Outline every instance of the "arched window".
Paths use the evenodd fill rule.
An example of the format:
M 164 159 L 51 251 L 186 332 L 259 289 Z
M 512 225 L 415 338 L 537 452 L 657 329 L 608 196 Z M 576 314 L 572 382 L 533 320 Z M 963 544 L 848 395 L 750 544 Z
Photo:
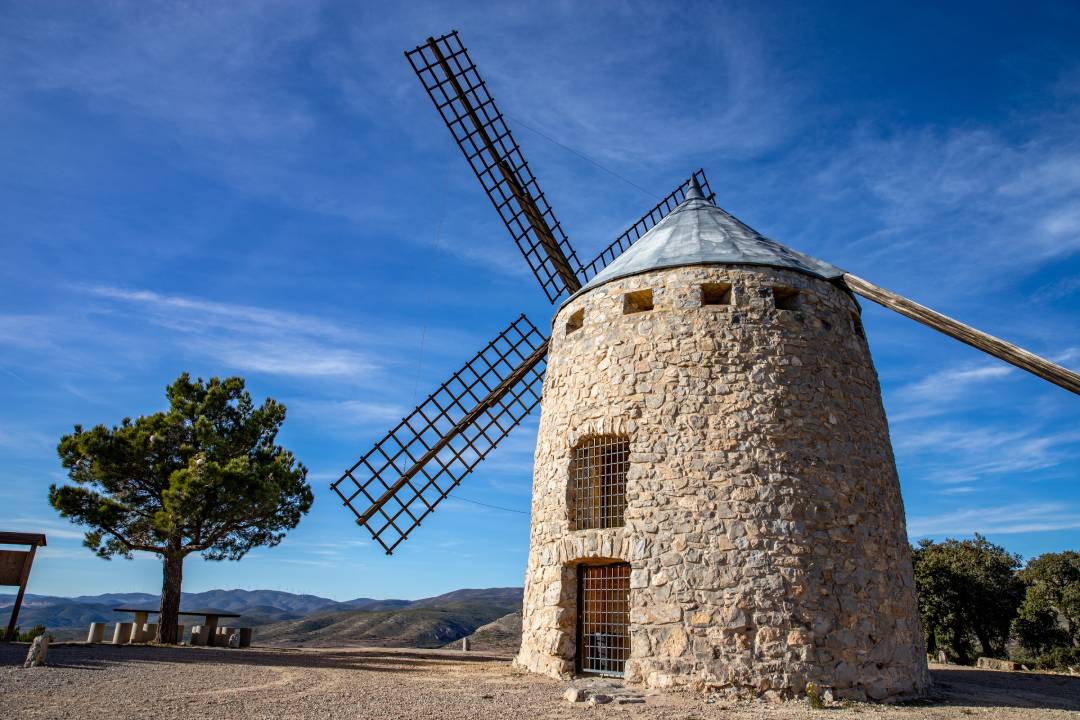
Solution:
M 626 478 L 629 467 L 629 441 L 627 437 L 618 435 L 600 435 L 585 438 L 573 449 L 570 471 L 569 496 L 572 528 L 576 530 L 589 529 L 603 529 L 623 526 L 626 503 Z

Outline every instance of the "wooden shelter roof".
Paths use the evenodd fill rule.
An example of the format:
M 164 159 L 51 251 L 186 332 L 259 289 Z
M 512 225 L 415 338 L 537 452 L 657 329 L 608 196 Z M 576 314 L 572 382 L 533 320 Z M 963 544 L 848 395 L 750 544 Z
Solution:
M 45 534 L 37 533 L 11 532 L 4 532 L 0 531 L 0 544 L 8 544 L 38 546 L 46 546 L 46 538 Z

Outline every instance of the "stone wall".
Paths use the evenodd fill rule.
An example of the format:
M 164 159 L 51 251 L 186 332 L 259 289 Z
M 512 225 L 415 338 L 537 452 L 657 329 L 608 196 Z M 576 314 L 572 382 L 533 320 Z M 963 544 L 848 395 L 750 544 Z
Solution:
M 554 318 L 535 461 L 530 555 L 527 569 L 522 646 L 516 664 L 555 677 L 574 672 L 577 564 L 621 560 L 631 563 L 631 653 L 625 680 L 652 687 L 690 686 L 740 696 L 789 697 L 803 692 L 808 682 L 835 689 L 840 697 L 884 699 L 922 692 L 928 682 L 901 497 L 877 380 L 853 298 L 831 284 L 796 272 L 762 267 L 700 266 L 656 271 L 614 281 L 572 300 Z M 571 450 L 582 437 L 619 432 L 631 438 L 625 527 L 611 530 L 570 531 L 567 491 Z M 733 304 L 701 306 L 702 283 L 731 283 Z M 624 316 L 623 294 L 651 287 L 655 309 Z M 774 308 L 773 286 L 799 289 L 795 311 Z M 567 318 L 584 309 L 583 327 L 567 335 Z

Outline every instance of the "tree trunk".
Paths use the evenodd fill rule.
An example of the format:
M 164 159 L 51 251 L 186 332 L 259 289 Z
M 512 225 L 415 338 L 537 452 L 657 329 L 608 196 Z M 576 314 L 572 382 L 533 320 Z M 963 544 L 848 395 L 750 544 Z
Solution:
M 981 647 L 982 655 L 986 657 L 995 657 L 995 651 L 988 632 L 986 632 L 984 628 L 975 627 L 975 633 Z
M 178 637 L 178 622 L 183 570 L 184 554 L 178 551 L 174 550 L 165 554 L 163 560 L 163 583 L 161 595 L 159 620 L 155 641 L 162 644 L 176 644 L 182 639 Z

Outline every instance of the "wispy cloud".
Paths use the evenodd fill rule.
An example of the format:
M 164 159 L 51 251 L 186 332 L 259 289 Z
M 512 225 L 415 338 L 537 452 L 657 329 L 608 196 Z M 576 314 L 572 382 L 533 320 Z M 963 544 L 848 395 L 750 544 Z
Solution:
M 262 331 L 311 333 L 328 337 L 341 338 L 355 336 L 334 324 L 312 316 L 239 304 L 216 302 L 203 299 L 163 294 L 146 290 L 134 290 L 105 286 L 93 286 L 87 289 L 93 295 L 127 302 L 144 306 L 157 313 L 162 322 L 175 326 L 181 319 L 184 325 L 204 326 L 242 332 L 253 326 L 258 327 Z
M 50 332 L 51 318 L 41 315 L 15 314 L 0 314 L 0 344 L 10 348 L 44 349 L 48 347 L 54 339 L 54 335 Z
M 294 410 L 298 417 L 330 419 L 335 430 L 352 435 L 359 429 L 387 429 L 406 415 L 408 411 L 405 406 L 394 403 L 385 403 L 368 400 L 355 399 L 343 400 L 313 400 L 301 398 L 290 401 L 289 407 Z
M 96 7 L 93 36 L 85 34 L 85 19 L 74 13 L 52 15 L 47 23 L 34 13 L 10 13 L 7 18 L 20 32 L 9 34 L 5 55 L 15 80 L 37 88 L 72 90 L 176 123 L 190 131 L 229 140 L 281 135 L 306 129 L 311 123 L 310 114 L 296 95 L 288 93 L 283 87 L 266 83 L 267 71 L 281 67 L 290 48 L 316 31 L 319 11 L 315 3 L 239 2 L 196 8 L 180 5 L 119 2 Z M 42 47 L 64 47 L 63 55 L 39 52 Z
M 0 448 L 23 451 L 29 453 L 35 453 L 54 448 L 57 439 L 41 431 L 22 427 L 14 427 L 9 424 L 0 422 Z
M 971 507 L 939 514 L 913 517 L 908 520 L 908 533 L 912 537 L 951 535 L 969 536 L 976 532 L 987 534 L 1006 534 L 1047 531 L 1080 528 L 1080 507 L 1063 503 L 1044 502 L 986 507 Z
M 940 481 L 977 478 L 982 476 L 1035 471 L 1060 465 L 1077 455 L 1076 441 L 1080 439 L 1080 430 L 1074 429 L 1042 434 L 1032 430 L 1005 430 L 992 427 L 966 424 L 929 426 L 917 431 L 908 431 L 899 435 L 894 442 L 899 453 L 916 454 L 931 458 L 926 464 L 936 467 L 935 478 Z
M 1058 280 L 1043 286 L 1033 293 L 1033 300 L 1043 302 L 1052 302 L 1064 299 L 1080 293 L 1080 275 L 1075 275 Z
M 896 398 L 907 403 L 916 403 L 925 415 L 944 410 L 947 404 L 958 397 L 971 393 L 973 388 L 989 381 L 1001 379 L 1014 374 L 1015 368 L 1000 362 L 949 368 L 938 371 L 898 389 L 895 394 Z
M 46 534 L 47 538 L 58 538 L 68 540 L 82 540 L 85 534 L 85 530 L 79 530 L 77 526 L 55 518 L 45 518 L 23 516 L 4 519 L 4 529 L 12 531 L 25 532 L 37 532 Z
M 98 297 L 122 303 L 144 321 L 168 330 L 178 346 L 201 353 L 229 367 L 274 375 L 305 377 L 349 377 L 355 379 L 367 377 L 377 371 L 381 364 L 372 354 L 358 349 L 366 340 L 365 336 L 316 317 L 284 311 L 177 296 L 163 295 L 155 292 L 95 286 L 88 291 Z
M 964 279 L 948 290 L 974 292 L 1000 272 L 1023 273 L 1047 261 L 1080 251 L 1080 223 L 1075 206 L 1080 192 L 1080 113 L 1045 114 L 1040 122 L 1015 121 L 1009 132 L 987 127 L 894 129 L 865 123 L 815 176 L 822 194 L 840 202 L 860 197 L 878 218 L 877 236 L 867 239 L 862 255 L 866 264 L 891 261 L 901 267 L 950 267 L 953 279 Z
M 552 135 L 566 139 L 604 161 L 641 167 L 713 151 L 743 157 L 774 149 L 807 120 L 808 107 L 799 104 L 808 90 L 809 79 L 768 45 L 763 9 L 750 13 L 719 4 L 695 9 L 693 24 L 710 30 L 693 38 L 694 68 L 670 60 L 686 52 L 688 15 L 680 9 L 633 0 L 616 9 L 585 5 L 552 5 L 544 8 L 547 31 L 542 38 L 517 32 L 532 14 L 525 8 L 500 7 L 498 14 L 483 5 L 447 7 L 414 5 L 401 14 L 376 13 L 352 25 L 343 43 L 330 43 L 323 50 L 324 64 L 355 112 L 387 122 L 372 94 L 373 89 L 395 105 L 424 106 L 428 98 L 416 93 L 407 69 L 387 65 L 386 58 L 425 40 L 418 27 L 458 27 L 503 110 Z

